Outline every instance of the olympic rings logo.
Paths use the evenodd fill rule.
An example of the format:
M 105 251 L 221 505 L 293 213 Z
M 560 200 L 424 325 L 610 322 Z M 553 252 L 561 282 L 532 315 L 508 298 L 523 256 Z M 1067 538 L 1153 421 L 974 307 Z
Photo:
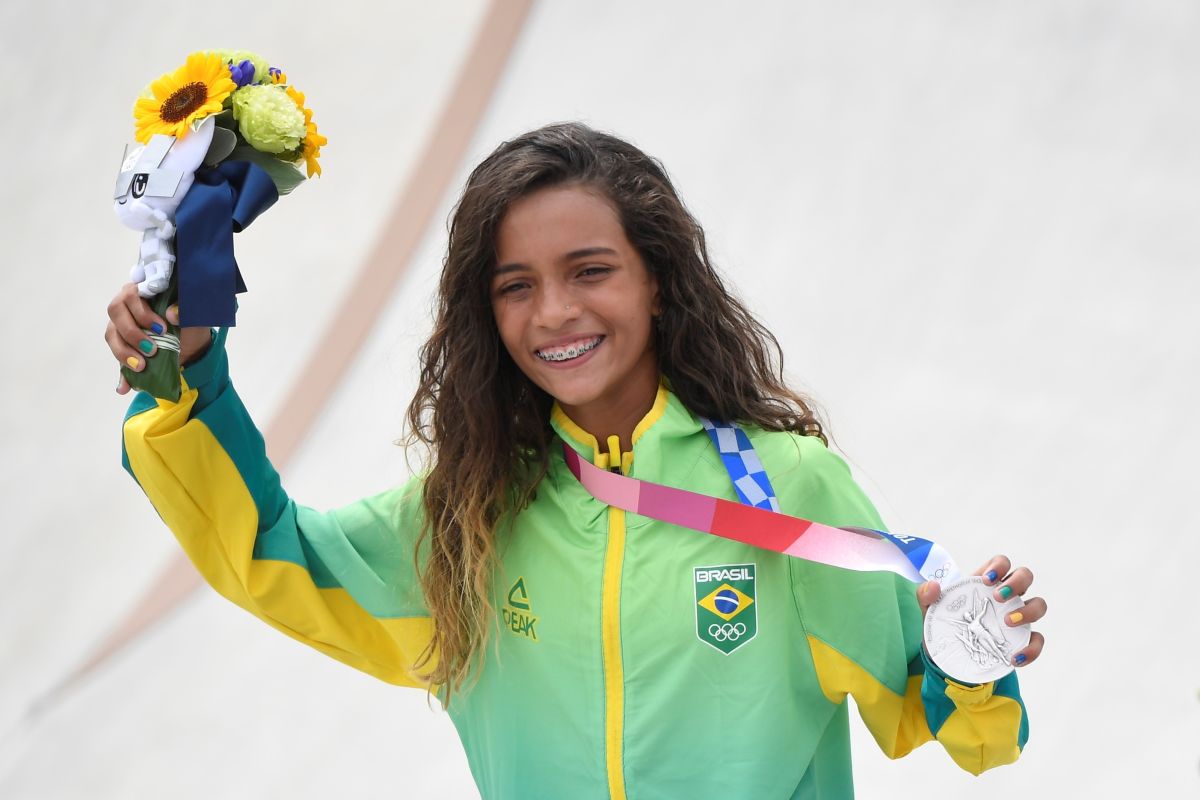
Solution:
M 940 580 L 948 575 L 951 570 L 951 565 L 946 564 L 936 569 L 932 574 L 933 579 Z
M 747 628 L 743 623 L 739 622 L 735 624 L 728 623 L 720 624 L 715 623 L 709 626 L 708 632 L 717 642 L 730 641 L 736 641 L 746 634 Z

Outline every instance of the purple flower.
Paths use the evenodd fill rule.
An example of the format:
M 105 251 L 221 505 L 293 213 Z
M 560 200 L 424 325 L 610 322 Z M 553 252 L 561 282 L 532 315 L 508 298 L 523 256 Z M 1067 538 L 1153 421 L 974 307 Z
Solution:
M 255 68 L 252 62 L 247 59 L 235 65 L 230 61 L 230 69 L 231 77 L 234 82 L 239 88 L 251 84 L 254 80 Z

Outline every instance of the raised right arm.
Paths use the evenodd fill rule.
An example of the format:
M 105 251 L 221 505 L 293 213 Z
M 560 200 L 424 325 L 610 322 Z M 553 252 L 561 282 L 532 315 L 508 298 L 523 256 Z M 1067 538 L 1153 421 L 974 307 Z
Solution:
M 184 391 L 178 403 L 158 400 L 145 393 L 136 394 L 123 424 L 122 461 L 201 574 L 222 595 L 283 632 L 339 660 L 390 683 L 424 687 L 412 665 L 431 638 L 431 624 L 422 600 L 413 557 L 413 546 L 421 524 L 420 479 L 328 512 L 319 512 L 289 499 L 266 455 L 264 441 L 229 380 L 225 340 L 227 329 L 215 331 L 207 353 L 183 369 Z

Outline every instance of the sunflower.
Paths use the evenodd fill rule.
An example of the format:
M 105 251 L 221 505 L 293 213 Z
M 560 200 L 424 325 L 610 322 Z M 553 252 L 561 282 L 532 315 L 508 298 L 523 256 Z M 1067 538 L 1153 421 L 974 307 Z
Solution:
M 289 85 L 285 91 L 303 113 L 305 122 L 306 134 L 302 143 L 302 155 L 306 163 L 307 177 L 311 178 L 314 174 L 320 177 L 321 169 L 318 161 L 321 147 L 327 144 L 327 138 L 319 134 L 316 125 L 312 120 L 312 111 L 305 106 L 305 95 Z
M 161 76 L 151 84 L 147 93 L 137 100 L 133 111 L 136 122 L 135 138 L 139 142 L 146 144 L 154 134 L 172 135 L 181 138 L 187 134 L 193 121 L 221 111 L 223 102 L 236 87 L 231 77 L 228 65 L 215 54 L 194 53 L 189 55 L 185 64 L 173 73 Z

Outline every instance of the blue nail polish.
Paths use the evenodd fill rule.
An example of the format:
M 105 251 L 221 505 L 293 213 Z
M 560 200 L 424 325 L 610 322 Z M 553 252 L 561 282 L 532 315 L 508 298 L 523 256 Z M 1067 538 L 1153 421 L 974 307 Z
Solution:
M 997 579 L 998 575 L 995 570 L 989 570 L 986 575 L 989 582 L 993 582 Z
M 1018 665 L 1024 664 L 1028 657 L 1023 653 L 1018 653 L 1015 657 L 1014 661 Z
M 164 328 L 159 323 L 155 322 L 151 324 L 151 330 L 154 334 L 159 335 L 163 334 Z

